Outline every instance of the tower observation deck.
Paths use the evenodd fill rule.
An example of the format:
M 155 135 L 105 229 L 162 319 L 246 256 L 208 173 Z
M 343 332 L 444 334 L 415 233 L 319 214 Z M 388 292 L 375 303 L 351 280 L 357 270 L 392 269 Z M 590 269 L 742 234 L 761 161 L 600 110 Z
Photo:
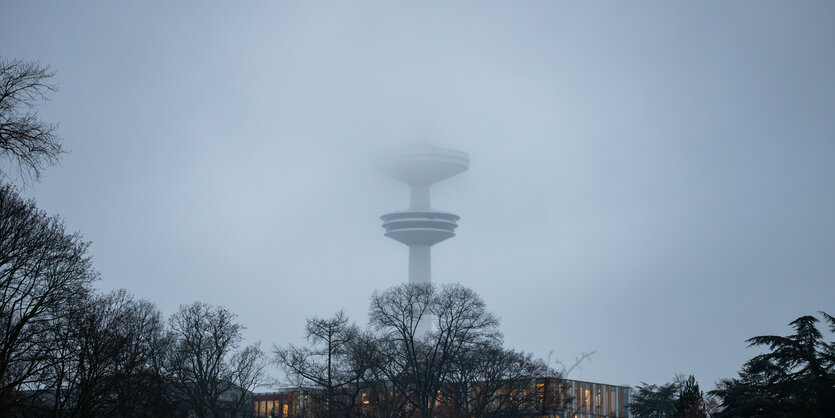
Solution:
M 467 170 L 470 161 L 466 152 L 434 147 L 419 147 L 404 153 L 389 156 L 380 162 L 380 170 L 389 176 L 410 186 L 410 207 L 405 210 L 389 213 L 381 216 L 386 236 L 409 246 L 409 272 L 408 279 L 410 283 L 431 283 L 431 246 L 452 237 L 460 216 L 447 212 L 431 209 L 430 189 L 433 184 Z

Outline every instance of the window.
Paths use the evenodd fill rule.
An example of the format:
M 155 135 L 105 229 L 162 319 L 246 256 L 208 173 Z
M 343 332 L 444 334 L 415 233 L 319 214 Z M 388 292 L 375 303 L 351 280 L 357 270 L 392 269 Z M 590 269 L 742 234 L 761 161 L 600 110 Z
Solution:
M 587 384 L 585 390 L 584 388 L 584 392 L 583 407 L 586 412 L 590 412 L 591 408 L 591 391 L 589 385 Z

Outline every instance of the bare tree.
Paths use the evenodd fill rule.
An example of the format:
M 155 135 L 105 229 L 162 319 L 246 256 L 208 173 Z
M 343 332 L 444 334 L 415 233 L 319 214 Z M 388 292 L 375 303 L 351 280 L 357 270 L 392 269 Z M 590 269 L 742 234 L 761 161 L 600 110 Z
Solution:
M 359 403 L 356 407 L 354 416 L 368 416 L 373 414 L 378 417 L 395 417 L 402 416 L 402 411 L 406 402 L 404 398 L 395 393 L 391 384 L 386 378 L 385 356 L 379 338 L 372 332 L 367 330 L 361 332 L 349 342 L 347 361 L 350 374 L 354 387 L 351 392 L 360 396 Z
M 200 302 L 196 302 L 190 305 L 181 306 L 179 311 L 170 318 L 170 325 L 174 340 L 168 367 L 172 383 L 176 391 L 189 403 L 194 414 L 201 417 L 237 416 L 248 404 L 249 392 L 263 382 L 264 374 L 263 354 L 257 345 L 248 346 L 236 354 L 244 327 L 235 322 L 237 316 L 224 308 L 210 305 Z
M 80 235 L 67 233 L 60 218 L 48 216 L 31 201 L 25 202 L 11 186 L 0 186 L 0 410 L 9 408 L 11 404 L 25 400 L 48 388 L 45 379 L 48 375 L 49 360 L 60 336 L 52 333 L 50 325 L 69 314 L 70 308 L 83 303 L 93 280 L 98 277 L 87 254 L 88 243 L 83 242 Z
M 263 352 L 260 348 L 260 342 L 245 347 L 231 356 L 230 363 L 231 374 L 229 378 L 232 384 L 236 389 L 231 391 L 228 396 L 231 403 L 230 412 L 233 417 L 239 413 L 248 416 L 252 406 L 250 400 L 251 391 L 265 382 L 265 372 L 267 361 Z
M 535 413 L 542 416 L 547 411 L 559 410 L 565 403 L 564 394 L 568 392 L 555 387 L 562 384 L 561 375 L 540 359 L 536 359 L 530 354 L 504 348 L 499 344 L 486 344 L 468 350 L 455 357 L 447 383 L 442 388 L 444 416 L 474 417 L 513 416 Z
M 11 171 L 16 171 L 21 178 L 39 179 L 42 172 L 47 166 L 55 164 L 64 151 L 56 133 L 57 125 L 40 121 L 34 106 L 39 102 L 47 100 L 47 94 L 56 90 L 51 80 L 55 73 L 45 66 L 41 66 L 38 62 L 15 59 L 0 58 L 0 156 L 10 165 L 9 169 L 0 168 L 0 177 L 12 177 Z
M 574 370 L 578 369 L 582 369 L 581 365 L 585 360 L 592 361 L 591 356 L 597 353 L 596 351 L 584 352 L 579 356 L 575 357 L 575 361 L 569 366 L 560 360 L 556 358 L 552 359 L 554 352 L 553 350 L 549 353 L 547 362 L 545 363 L 549 365 L 554 364 L 557 366 L 556 369 L 563 377 L 568 377 Z
M 142 416 L 163 415 L 165 411 L 159 408 L 161 392 L 158 387 L 161 380 L 155 373 L 152 360 L 157 348 L 154 343 L 164 332 L 164 325 L 157 307 L 149 302 L 135 299 L 123 289 L 103 295 L 95 295 L 86 303 L 73 310 L 70 316 L 57 323 L 55 329 L 59 353 L 53 357 L 56 381 L 54 385 L 55 413 L 60 416 L 77 417 L 117 415 Z
M 472 290 L 456 284 L 443 286 L 439 289 L 430 284 L 403 284 L 380 293 L 375 292 L 371 299 L 370 323 L 380 334 L 380 348 L 382 355 L 382 371 L 396 392 L 406 400 L 419 416 L 432 416 L 440 401 L 440 393 L 451 372 L 454 359 L 462 353 L 478 346 L 497 342 L 501 340 L 497 319 L 486 308 L 484 301 Z M 433 318 L 433 329 L 422 335 L 418 334 L 418 323 L 427 318 Z
M 275 347 L 275 361 L 284 369 L 292 384 L 305 390 L 307 395 L 322 404 L 324 416 L 333 417 L 338 415 L 351 416 L 359 391 L 365 387 L 365 374 L 369 366 L 365 359 L 370 346 L 360 346 L 362 337 L 357 326 L 351 323 L 343 311 L 339 311 L 330 318 L 309 318 L 306 322 L 306 339 L 308 346 L 289 345 L 284 348 Z M 315 388 L 311 392 L 308 388 Z

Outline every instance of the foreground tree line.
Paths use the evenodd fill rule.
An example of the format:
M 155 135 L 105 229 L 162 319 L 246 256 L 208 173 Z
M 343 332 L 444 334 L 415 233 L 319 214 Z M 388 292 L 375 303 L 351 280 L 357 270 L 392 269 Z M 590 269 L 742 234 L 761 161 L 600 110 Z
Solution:
M 693 417 L 713 417 L 722 418 L 745 417 L 797 417 L 820 418 L 832 417 L 835 412 L 835 338 L 827 339 L 817 325 L 821 321 L 814 316 L 803 316 L 789 323 L 795 332 L 789 336 L 758 336 L 747 340 L 750 347 L 764 347 L 766 351 L 752 358 L 743 365 L 738 377 L 720 380 L 715 389 L 706 394 L 701 391 L 693 376 L 685 379 L 678 375 L 672 383 L 660 385 L 651 385 L 644 383 L 636 388 L 631 407 L 634 416 L 638 418 Z M 830 334 L 835 335 L 835 318 L 824 312 L 818 312 Z

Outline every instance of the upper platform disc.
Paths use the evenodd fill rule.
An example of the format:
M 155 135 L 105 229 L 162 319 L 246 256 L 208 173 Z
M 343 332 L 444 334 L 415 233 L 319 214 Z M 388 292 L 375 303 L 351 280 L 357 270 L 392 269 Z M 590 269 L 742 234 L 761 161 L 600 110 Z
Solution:
M 390 155 L 379 160 L 378 165 L 379 170 L 385 174 L 408 184 L 421 185 L 430 185 L 465 171 L 468 169 L 469 159 L 467 152 L 435 147 L 425 146 L 412 148 L 404 152 Z

